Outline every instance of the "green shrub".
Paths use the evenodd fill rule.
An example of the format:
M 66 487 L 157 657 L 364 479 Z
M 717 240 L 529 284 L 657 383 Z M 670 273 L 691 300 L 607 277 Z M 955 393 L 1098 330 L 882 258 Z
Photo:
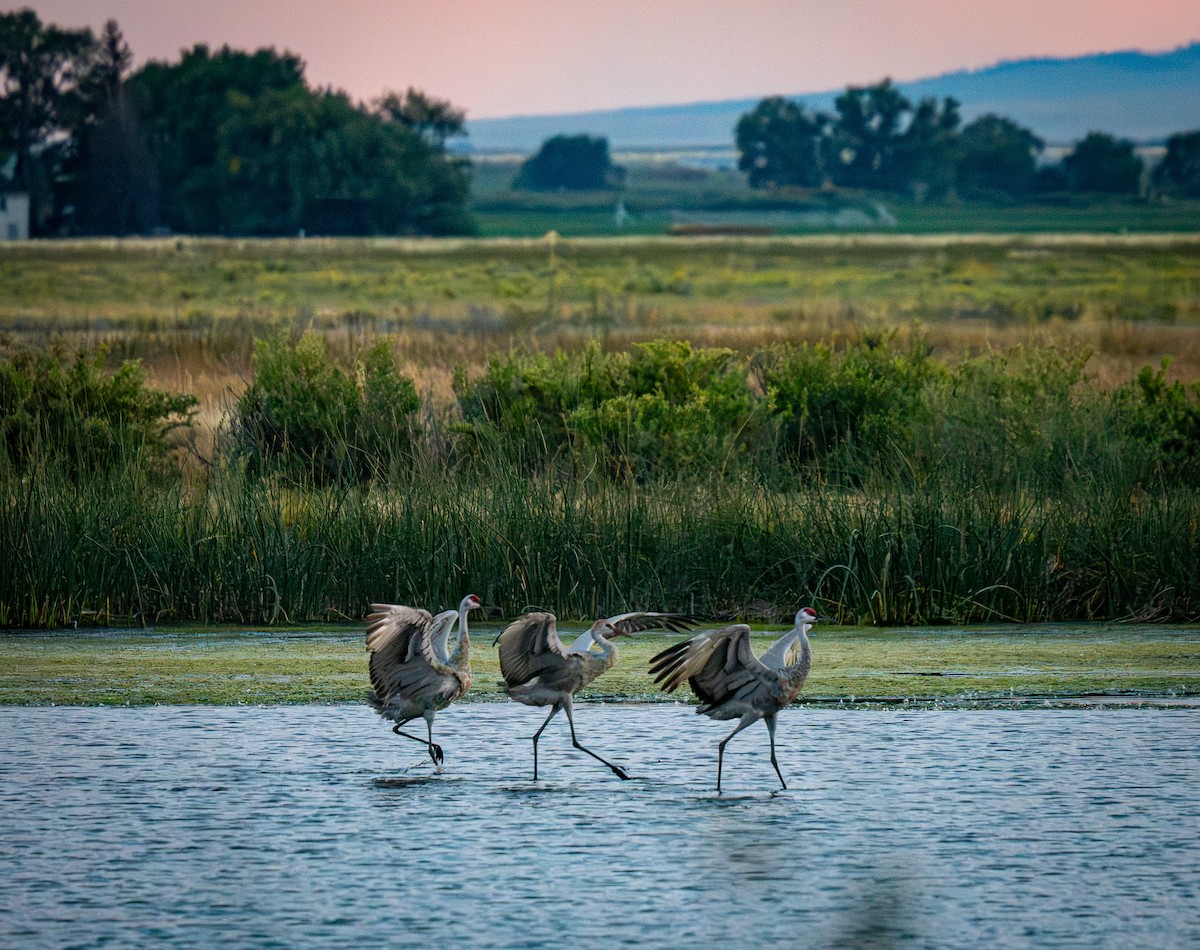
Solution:
M 131 463 L 162 471 L 171 448 L 171 432 L 191 425 L 197 402 L 191 395 L 162 392 L 147 386 L 139 363 L 128 360 L 112 371 L 105 367 L 107 352 L 103 347 L 90 353 L 81 349 L 70 355 L 59 349 L 44 350 L 26 346 L 7 346 L 0 349 L 0 444 L 3 448 L 4 465 L 23 473 L 38 463 L 64 467 L 68 474 L 107 469 Z
M 309 331 L 295 342 L 280 336 L 256 342 L 254 358 L 254 378 L 237 403 L 231 427 L 235 452 L 249 459 L 253 471 L 270 469 L 314 480 L 321 484 L 379 478 L 412 459 L 412 443 L 418 429 L 414 416 L 421 404 L 412 381 L 400 372 L 389 343 L 381 340 L 359 354 L 348 372 L 332 363 L 325 338 Z
M 634 345 L 630 352 L 605 354 L 594 343 L 577 356 L 512 354 L 492 359 L 483 375 L 472 380 L 460 371 L 454 384 L 468 437 L 495 450 L 515 452 L 525 463 L 565 458 L 589 464 L 597 460 L 607 471 L 620 477 L 686 473 L 697 467 L 725 466 L 747 456 L 764 442 L 767 414 L 749 390 L 744 363 L 730 350 L 694 349 L 684 341 L 657 341 Z
M 1137 441 L 1150 450 L 1164 476 L 1193 485 L 1200 484 L 1200 383 L 1184 384 L 1178 380 L 1168 383 L 1165 376 L 1170 362 L 1165 358 L 1159 368 L 1144 367 L 1135 379 L 1121 387 L 1113 399 L 1125 413 L 1130 433 Z
M 927 412 L 929 385 L 946 374 L 946 368 L 931 358 L 926 343 L 918 337 L 902 348 L 894 345 L 894 334 L 869 335 L 838 350 L 823 344 L 773 347 L 755 354 L 751 365 L 758 388 L 766 395 L 779 426 L 779 449 L 792 464 L 814 463 L 831 473 L 840 472 L 857 481 L 872 471 L 889 470 L 910 450 L 914 424 Z

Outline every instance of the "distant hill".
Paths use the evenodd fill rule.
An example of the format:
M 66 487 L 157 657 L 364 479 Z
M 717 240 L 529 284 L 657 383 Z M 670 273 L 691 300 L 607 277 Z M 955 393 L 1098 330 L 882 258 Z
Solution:
M 909 98 L 953 96 L 962 102 L 965 121 L 991 111 L 1025 124 L 1050 144 L 1068 144 L 1092 130 L 1102 130 L 1143 142 L 1157 142 L 1174 132 L 1200 128 L 1200 46 L 1199 42 L 1165 53 L 1125 51 L 1061 59 L 1029 59 L 1001 63 L 975 71 L 961 71 L 898 84 Z M 552 135 L 584 133 L 607 137 L 613 149 L 657 149 L 731 146 L 737 118 L 756 104 L 757 98 L 681 105 L 634 108 L 580 113 L 469 120 L 470 146 L 473 150 L 531 152 Z M 793 96 L 811 108 L 832 112 L 834 99 L 843 89 Z

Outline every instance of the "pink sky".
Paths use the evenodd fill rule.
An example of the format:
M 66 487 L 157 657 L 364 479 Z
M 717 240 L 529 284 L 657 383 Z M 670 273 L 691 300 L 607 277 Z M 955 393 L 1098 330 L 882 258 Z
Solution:
M 33 7 L 45 23 L 99 29 L 107 18 L 117 19 L 140 65 L 148 59 L 176 60 L 180 49 L 199 42 L 248 49 L 272 45 L 301 55 L 311 83 L 336 86 L 363 100 L 413 85 L 466 109 L 473 118 L 679 103 L 817 91 L 876 80 L 888 74 L 900 81 L 1029 56 L 1064 56 L 1132 48 L 1161 51 L 1200 39 L 1200 0 L 817 0 L 339 0 L 191 0 L 19 0 L 3 8 Z

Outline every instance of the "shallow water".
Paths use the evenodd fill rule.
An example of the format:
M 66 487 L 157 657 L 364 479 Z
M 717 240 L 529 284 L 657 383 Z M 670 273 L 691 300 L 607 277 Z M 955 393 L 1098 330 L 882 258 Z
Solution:
M 569 745 L 565 721 L 552 722 L 541 742 L 542 782 L 532 783 L 529 739 L 543 714 L 508 702 L 456 706 L 439 717 L 437 737 L 446 750 L 446 773 L 436 777 L 418 745 L 396 737 L 364 706 L 84 708 L 0 707 L 0 946 L 276 947 L 452 944 L 539 947 L 628 943 L 667 947 L 715 944 L 814 946 L 1200 946 L 1200 788 L 1196 710 L 847 711 L 793 708 L 780 715 L 779 760 L 791 789 L 777 793 L 763 726 L 755 726 L 729 744 L 724 795 L 714 794 L 715 743 L 727 728 L 674 705 L 580 705 L 575 716 L 580 740 L 638 776 L 625 783 Z

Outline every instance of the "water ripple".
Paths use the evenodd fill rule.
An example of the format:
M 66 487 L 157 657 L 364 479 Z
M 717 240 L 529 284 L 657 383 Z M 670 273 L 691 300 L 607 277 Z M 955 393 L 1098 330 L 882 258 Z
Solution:
M 1063 946 L 1200 946 L 1200 773 L 1195 752 L 1196 712 L 1127 710 L 848 711 L 793 708 L 781 716 L 779 758 L 791 789 L 778 791 L 761 726 L 736 738 L 726 751 L 726 795 L 714 795 L 715 744 L 725 729 L 677 706 L 588 705 L 578 708 L 579 739 L 634 772 L 635 781 L 618 782 L 604 767 L 571 749 L 564 724 L 553 723 L 539 746 L 544 781 L 531 782 L 530 736 L 542 720 L 536 711 L 501 703 L 457 706 L 438 719 L 447 772 L 436 776 L 416 744 L 399 740 L 365 707 L 2 708 L 0 719 L 0 946 L 273 947 L 420 943 L 536 947 L 582 944 L 744 945 Z

